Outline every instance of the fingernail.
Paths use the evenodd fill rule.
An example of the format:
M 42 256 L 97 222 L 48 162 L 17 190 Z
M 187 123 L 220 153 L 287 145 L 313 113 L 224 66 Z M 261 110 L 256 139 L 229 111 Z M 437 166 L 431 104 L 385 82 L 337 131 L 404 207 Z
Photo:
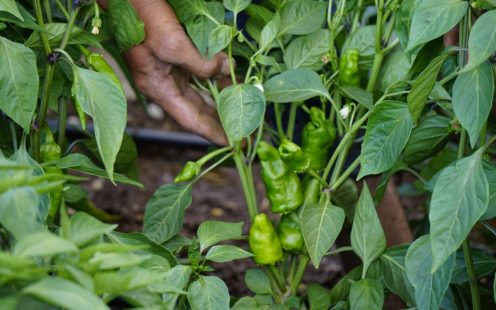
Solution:
M 221 72 L 219 72 L 223 75 L 229 75 L 230 73 L 230 68 L 228 59 L 224 59 L 222 62 Z

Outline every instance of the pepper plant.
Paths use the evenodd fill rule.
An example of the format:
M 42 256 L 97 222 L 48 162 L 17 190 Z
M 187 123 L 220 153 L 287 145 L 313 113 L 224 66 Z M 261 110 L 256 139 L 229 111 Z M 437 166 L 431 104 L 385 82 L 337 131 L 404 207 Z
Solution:
M 218 149 L 193 162 L 188 162 L 173 184 L 162 185 L 146 205 L 143 233 L 117 233 L 114 227 L 93 217 L 106 218 L 90 202 L 80 184 L 85 178 L 67 173 L 73 170 L 141 187 L 133 168 L 135 146 L 125 134 L 126 104 L 122 88 L 103 58 L 86 48 L 104 47 L 115 55 L 141 42 L 145 35 L 143 25 L 127 0 L 110 0 L 108 12 L 101 11 L 94 1 L 0 1 L 0 108 L 2 112 L 0 127 L 0 244 L 0 304 L 8 309 L 56 306 L 70 309 L 107 308 L 107 304 L 119 298 L 133 307 L 195 309 L 382 309 L 387 295 L 396 294 L 409 309 L 481 309 L 494 307 L 494 291 L 487 284 L 496 269 L 496 259 L 486 251 L 470 247 L 469 234 L 477 225 L 496 235 L 489 221 L 496 216 L 496 167 L 492 159 L 495 136 L 491 113 L 494 97 L 494 54 L 496 50 L 496 3 L 491 0 L 468 1 L 458 0 L 350 0 L 328 1 L 298 0 L 230 1 L 168 0 L 199 51 L 208 58 L 224 50 L 229 58 L 232 84 L 222 89 L 214 79 L 192 81 L 193 86 L 213 97 L 230 145 Z M 202 222 L 194 239 L 179 235 L 195 182 L 228 159 L 234 159 L 250 217 L 247 247 L 218 243 L 242 238 L 242 223 Z M 375 207 L 382 199 L 387 183 L 395 174 L 407 172 L 417 179 L 415 190 L 427 198 L 426 215 L 413 243 L 389 247 Z M 353 251 L 362 262 L 331 287 L 301 281 L 309 264 L 319 269 L 324 256 Z M 250 296 L 231 298 L 226 284 L 213 274 L 209 262 L 222 263 L 238 259 L 253 259 L 258 266 L 245 272 L 246 285 L 253 292 Z M 89 138 L 68 144 L 65 134 L 67 105 L 73 103 Z M 260 169 L 271 211 L 260 210 L 253 177 L 255 169 Z M 351 224 L 350 245 L 335 246 L 335 240 Z M 380 175 L 381 181 L 373 196 L 367 184 L 370 175 Z M 456 46 L 446 46 L 442 37 L 458 28 Z M 47 127 L 47 112 L 59 116 L 57 129 Z M 296 132 L 296 119 L 305 114 L 308 120 L 301 133 Z M 66 207 L 80 211 L 69 218 Z M 92 119 L 93 134 L 86 123 L 87 115 Z

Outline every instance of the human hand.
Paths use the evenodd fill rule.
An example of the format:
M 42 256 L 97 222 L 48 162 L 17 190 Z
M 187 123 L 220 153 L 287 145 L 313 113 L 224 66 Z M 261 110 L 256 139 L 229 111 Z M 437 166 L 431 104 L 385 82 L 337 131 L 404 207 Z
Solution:
M 213 107 L 207 105 L 203 99 L 190 85 L 190 78 L 192 74 L 200 78 L 219 77 L 227 76 L 230 72 L 226 54 L 219 54 L 210 60 L 203 58 L 188 37 L 173 11 L 166 1 L 160 0 L 130 0 L 145 25 L 146 39 L 140 44 L 127 51 L 125 57 L 138 89 L 151 100 L 161 105 L 167 113 L 186 129 L 202 136 L 219 145 L 227 145 L 227 139 L 218 119 L 217 113 Z

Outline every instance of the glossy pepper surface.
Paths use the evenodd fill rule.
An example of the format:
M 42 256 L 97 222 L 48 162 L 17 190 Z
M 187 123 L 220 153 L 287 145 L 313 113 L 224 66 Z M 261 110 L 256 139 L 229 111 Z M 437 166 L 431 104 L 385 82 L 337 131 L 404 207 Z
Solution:
M 342 86 L 359 86 L 360 84 L 359 65 L 358 67 L 359 61 L 359 51 L 351 49 L 345 52 L 341 57 L 339 67 L 340 72 L 339 75 L 339 79 Z
M 316 107 L 312 107 L 310 111 L 310 122 L 305 125 L 302 134 L 302 149 L 307 154 L 310 159 L 310 168 L 316 170 L 320 170 L 324 168 L 326 164 L 330 149 L 335 141 L 336 134 L 336 130 L 332 121 L 326 120 L 324 112 Z
M 183 182 L 191 180 L 197 176 L 198 176 L 201 170 L 201 166 L 200 164 L 196 162 L 188 161 L 181 171 L 176 177 L 174 181 L 176 183 Z
M 277 149 L 268 143 L 263 141 L 258 144 L 257 153 L 260 159 L 262 170 L 262 178 L 266 188 L 267 196 L 271 204 L 271 211 L 274 213 L 280 213 L 285 214 L 296 210 L 303 204 L 303 194 L 300 180 L 296 174 L 287 166 L 281 158 Z
M 122 85 L 120 81 L 112 67 L 108 64 L 104 57 L 100 54 L 92 52 L 80 45 L 80 48 L 84 55 L 88 64 L 94 71 L 105 74 L 107 76 L 123 91 Z
M 263 265 L 273 265 L 283 257 L 283 253 L 281 244 L 272 222 L 267 217 L 263 212 L 255 217 L 249 233 L 249 244 L 252 252 L 255 256 L 254 258 L 256 263 Z
M 301 252 L 304 245 L 304 241 L 298 216 L 295 214 L 289 214 L 282 216 L 277 229 L 278 235 L 283 249 L 287 251 L 294 252 Z
M 280 145 L 278 149 L 282 160 L 287 164 L 289 168 L 296 172 L 304 172 L 308 170 L 310 166 L 310 159 L 306 153 L 304 153 L 302 149 L 296 144 L 290 140 L 284 139 Z
M 303 183 L 304 195 L 304 203 L 303 203 L 305 206 L 311 204 L 317 204 L 319 201 L 321 190 L 321 185 L 320 181 L 312 177 L 309 177 L 304 179 Z

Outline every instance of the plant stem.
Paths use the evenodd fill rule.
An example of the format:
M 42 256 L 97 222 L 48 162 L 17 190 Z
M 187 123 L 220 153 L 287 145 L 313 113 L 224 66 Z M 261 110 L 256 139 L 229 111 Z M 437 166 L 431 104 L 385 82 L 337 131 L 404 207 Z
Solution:
M 270 266 L 267 266 L 270 273 L 271 273 L 275 280 L 279 289 L 280 289 L 283 294 L 286 290 L 284 278 L 281 275 L 278 269 L 273 265 L 268 265 Z
M 477 278 L 475 272 L 469 243 L 468 238 L 463 242 L 462 248 L 463 246 L 464 259 L 466 264 L 467 272 L 469 276 L 470 289 L 472 298 L 472 309 L 477 310 L 481 309 L 480 299 L 480 295 L 477 282 Z
M 290 106 L 289 116 L 287 130 L 286 132 L 288 139 L 292 141 L 294 136 L 294 132 L 296 120 L 296 116 L 297 112 L 298 104 L 297 102 L 292 102 Z
M 281 139 L 285 138 L 285 135 L 282 123 L 282 114 L 280 106 L 280 103 L 274 103 L 274 107 L 276 122 L 277 131 L 280 139 L 283 140 Z
M 40 36 L 45 53 L 47 56 L 51 53 L 51 49 L 48 38 L 47 34 L 45 31 L 45 24 L 43 18 L 43 14 L 41 5 L 40 0 L 35 0 L 34 2 L 34 6 L 36 15 L 36 19 L 38 24 L 43 30 L 43 32 L 38 32 Z
M 59 48 L 63 50 L 64 49 L 65 49 L 67 45 L 71 35 L 72 29 L 74 25 L 79 11 L 79 7 L 76 7 L 70 14 L 70 16 L 67 27 L 60 45 Z
M 241 181 L 248 209 L 250 215 L 250 219 L 253 221 L 254 217 L 257 215 L 258 211 L 256 200 L 256 195 L 254 190 L 254 186 L 249 184 L 252 183 L 253 185 L 253 180 L 251 172 L 249 174 L 247 165 L 244 163 L 244 159 L 241 150 L 235 153 L 233 158 L 235 162 Z
M 360 163 L 361 156 L 358 156 L 350 166 L 343 172 L 339 178 L 337 178 L 335 182 L 331 183 L 332 184 L 331 191 L 333 191 L 339 188 L 353 172 L 359 165 Z
M 48 64 L 46 74 L 44 79 L 41 100 L 41 104 L 40 109 L 36 118 L 34 126 L 34 137 L 32 141 L 34 144 L 32 148 L 33 150 L 33 156 L 36 161 L 40 161 L 40 139 L 41 129 L 44 123 L 49 104 L 49 99 L 50 91 L 52 83 L 54 71 L 54 67 L 52 64 Z
M 293 295 L 296 295 L 301 282 L 306 269 L 310 260 L 309 256 L 307 255 L 302 255 L 296 271 L 296 273 L 290 285 L 290 290 Z
M 63 97 L 61 97 L 58 102 L 58 136 L 57 143 L 61 148 L 64 141 L 66 128 L 67 118 L 67 98 Z

